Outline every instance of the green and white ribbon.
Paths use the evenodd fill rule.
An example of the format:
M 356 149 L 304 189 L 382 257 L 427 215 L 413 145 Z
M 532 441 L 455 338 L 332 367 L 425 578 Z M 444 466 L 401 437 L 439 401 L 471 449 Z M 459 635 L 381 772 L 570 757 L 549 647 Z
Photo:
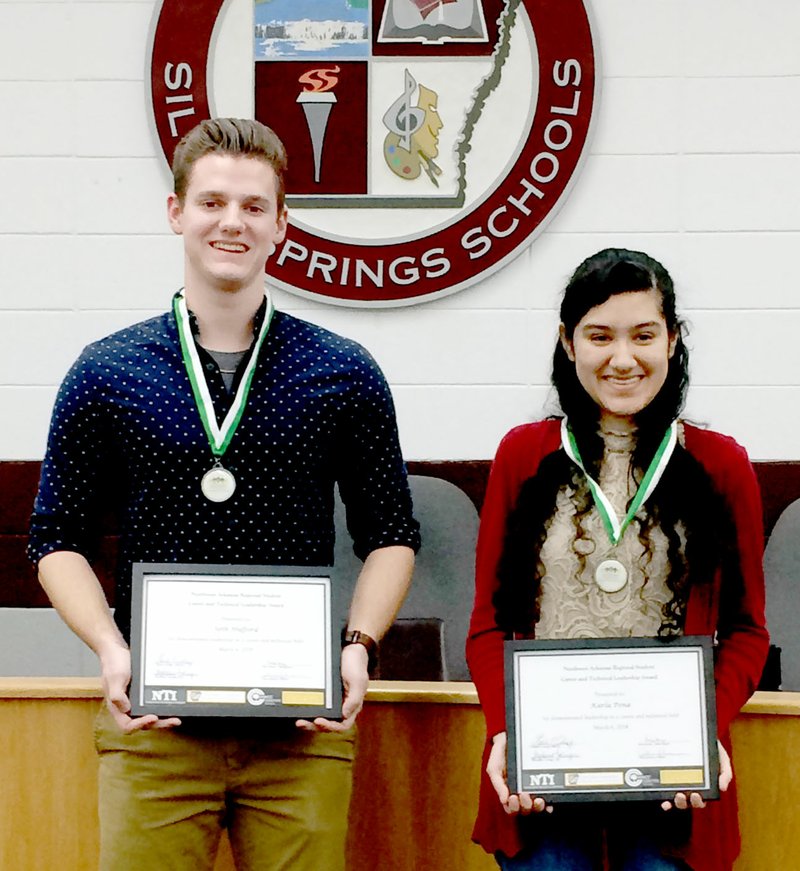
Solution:
M 217 423 L 216 415 L 202 365 L 192 333 L 188 309 L 183 289 L 173 299 L 173 308 L 179 336 L 183 360 L 190 380 L 195 401 L 213 454 L 218 458 L 223 456 L 233 437 L 244 412 L 259 353 L 268 332 L 275 309 L 268 290 L 265 291 L 266 305 L 265 315 L 254 344 L 253 350 L 231 406 L 221 425 Z
M 672 422 L 666 432 L 649 466 L 624 518 L 620 521 L 610 501 L 599 485 L 587 472 L 582 460 L 573 434 L 565 417 L 561 424 L 561 438 L 562 446 L 569 457 L 581 470 L 585 476 L 596 506 L 612 544 L 616 546 L 639 509 L 651 495 L 663 474 L 677 443 L 677 421 Z

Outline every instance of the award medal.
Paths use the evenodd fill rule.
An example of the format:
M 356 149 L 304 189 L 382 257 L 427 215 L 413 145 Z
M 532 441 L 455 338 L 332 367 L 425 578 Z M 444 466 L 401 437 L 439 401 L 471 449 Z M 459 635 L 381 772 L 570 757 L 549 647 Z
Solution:
M 597 567 L 595 571 L 595 582 L 602 591 L 608 593 L 614 593 L 619 591 L 627 584 L 628 574 L 624 565 L 619 561 L 615 559 L 608 559 L 601 562 Z
M 244 412 L 259 353 L 268 332 L 275 309 L 268 292 L 265 292 L 266 306 L 264 318 L 255 340 L 252 352 L 230 408 L 221 424 L 218 424 L 212 400 L 196 345 L 192 336 L 188 310 L 183 289 L 173 299 L 173 310 L 176 321 L 184 364 L 191 384 L 193 396 L 215 461 L 213 466 L 202 476 L 200 488 L 204 496 L 211 502 L 224 502 L 231 498 L 236 488 L 236 480 L 232 472 L 223 466 L 221 461 L 232 439 Z
M 606 531 L 613 546 L 617 545 L 639 509 L 654 491 L 671 457 L 677 442 L 677 421 L 673 421 L 668 428 L 641 482 L 624 518 L 620 521 L 610 501 L 599 485 L 586 471 L 573 434 L 565 417 L 561 425 L 561 438 L 562 446 L 569 457 L 581 470 L 586 478 L 593 499 Z M 624 588 L 628 580 L 628 573 L 624 565 L 618 560 L 611 558 L 603 561 L 596 567 L 594 580 L 599 589 L 607 593 L 614 593 Z
M 201 480 L 201 489 L 206 498 L 213 502 L 221 502 L 225 501 L 231 497 L 236 488 L 236 480 L 232 473 L 220 464 L 215 464 L 211 469 L 204 474 Z

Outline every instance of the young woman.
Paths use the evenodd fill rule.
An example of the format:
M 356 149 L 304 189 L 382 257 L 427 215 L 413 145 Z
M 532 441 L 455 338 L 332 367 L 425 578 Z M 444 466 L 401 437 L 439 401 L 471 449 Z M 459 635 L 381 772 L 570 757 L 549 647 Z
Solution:
M 486 718 L 488 734 L 475 839 L 508 871 L 589 871 L 609 867 L 617 871 L 728 871 L 739 850 L 737 811 L 729 754 L 729 724 L 756 687 L 767 651 L 762 564 L 763 535 L 760 496 L 745 450 L 730 438 L 680 421 L 688 380 L 688 359 L 670 276 L 660 263 L 640 252 L 608 248 L 587 259 L 575 271 L 564 294 L 552 379 L 564 417 L 516 427 L 504 437 L 493 465 L 481 519 L 476 568 L 476 596 L 466 654 Z M 512 636 L 546 638 L 661 637 L 678 634 L 714 636 L 721 800 L 706 805 L 698 794 L 677 794 L 672 802 L 630 802 L 548 806 L 540 796 L 509 793 L 505 777 L 506 744 L 502 642 Z M 591 478 L 607 497 L 623 530 L 616 543 L 611 542 L 589 483 Z M 645 500 L 642 481 L 649 469 L 658 481 Z

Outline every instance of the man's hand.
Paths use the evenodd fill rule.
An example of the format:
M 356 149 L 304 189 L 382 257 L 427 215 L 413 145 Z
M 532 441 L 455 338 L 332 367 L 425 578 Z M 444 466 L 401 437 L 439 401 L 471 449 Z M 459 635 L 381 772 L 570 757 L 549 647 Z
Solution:
M 131 676 L 130 651 L 112 617 L 100 582 L 84 556 L 73 551 L 55 551 L 43 557 L 39 563 L 39 579 L 53 605 L 67 624 L 96 654 L 100 660 L 104 699 L 113 719 L 122 732 L 131 732 L 141 729 L 173 727 L 181 723 L 177 718 L 160 719 L 154 714 L 134 719 L 128 715 L 131 707 L 127 692 Z
M 408 546 L 394 545 L 375 549 L 367 556 L 355 586 L 347 624 L 348 628 L 362 631 L 378 642 L 391 623 L 402 602 L 410 583 L 414 564 L 414 551 Z M 361 644 L 349 644 L 341 650 L 341 673 L 344 696 L 341 723 L 319 717 L 312 721 L 296 720 L 297 727 L 310 731 L 344 732 L 352 727 L 362 707 L 369 683 L 367 649 Z
M 681 792 L 676 794 L 673 801 L 665 801 L 661 803 L 662 810 L 669 811 L 674 807 L 680 810 L 685 810 L 690 807 L 697 809 L 704 808 L 706 804 L 701 795 L 694 792 L 689 793 Z M 719 767 L 719 790 L 725 793 L 733 779 L 732 767 L 729 755 L 718 739 Z
M 174 717 L 161 719 L 155 714 L 149 714 L 133 719 L 129 713 L 131 706 L 127 691 L 131 676 L 131 665 L 130 650 L 121 643 L 112 643 L 99 652 L 102 674 L 102 684 L 106 705 L 119 729 L 126 734 L 145 729 L 169 728 L 180 725 L 180 719 Z
M 543 798 L 534 796 L 529 793 L 522 793 L 514 794 L 510 793 L 507 783 L 506 759 L 507 753 L 507 732 L 502 732 L 493 736 L 492 746 L 486 768 L 486 772 L 507 814 L 523 814 L 544 812 L 552 813 L 554 807 L 547 804 Z
M 341 672 L 344 695 L 342 711 L 343 718 L 341 722 L 329 720 L 325 718 L 316 718 L 313 722 L 306 720 L 295 721 L 298 727 L 307 731 L 342 732 L 350 730 L 362 708 L 369 683 L 368 666 L 368 652 L 362 644 L 349 644 L 341 650 Z

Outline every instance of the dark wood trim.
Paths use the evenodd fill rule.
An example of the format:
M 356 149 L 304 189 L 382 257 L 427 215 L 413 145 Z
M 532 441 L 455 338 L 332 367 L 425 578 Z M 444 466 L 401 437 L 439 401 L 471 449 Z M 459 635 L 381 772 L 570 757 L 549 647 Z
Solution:
M 0 585 L 0 607 L 42 607 L 48 604 L 25 554 L 27 531 L 38 482 L 41 464 L 37 461 L 0 461 L 0 570 L 2 574 Z M 792 502 L 800 497 L 800 461 L 767 461 L 754 463 L 763 498 L 765 531 L 769 534 L 783 510 Z M 464 460 L 460 461 L 408 461 L 409 474 L 443 478 L 463 490 L 480 511 L 482 505 L 491 464 L 490 460 Z M 112 518 L 108 518 L 98 557 L 98 573 L 107 592 L 111 597 L 113 588 L 112 569 L 117 542 Z

